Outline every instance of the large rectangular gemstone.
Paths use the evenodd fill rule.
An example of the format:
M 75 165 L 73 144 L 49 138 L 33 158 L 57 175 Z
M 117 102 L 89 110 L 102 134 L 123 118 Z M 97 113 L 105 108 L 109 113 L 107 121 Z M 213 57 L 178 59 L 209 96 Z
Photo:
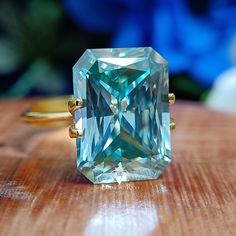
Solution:
M 167 63 L 156 51 L 148 47 L 138 48 L 100 49 L 88 49 L 77 62 L 73 68 L 74 97 L 85 101 L 83 108 L 76 111 L 75 116 L 76 127 L 83 130 L 83 137 L 76 140 L 77 146 L 77 164 L 79 171 L 83 174 L 91 181 L 96 184 L 105 183 L 121 182 L 142 180 L 157 179 L 171 160 L 170 133 L 170 121 L 168 95 L 169 91 L 168 80 L 168 70 Z

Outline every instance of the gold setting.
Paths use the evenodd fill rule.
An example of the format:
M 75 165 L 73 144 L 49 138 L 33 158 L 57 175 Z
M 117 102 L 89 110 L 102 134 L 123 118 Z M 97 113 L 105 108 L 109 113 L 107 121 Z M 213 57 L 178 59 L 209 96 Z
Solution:
M 69 134 L 70 138 L 78 138 L 82 137 L 83 133 L 83 131 L 76 128 L 75 123 L 75 111 L 82 108 L 84 103 L 82 99 L 78 99 L 72 98 L 72 99 L 68 101 L 68 109 L 69 111 L 72 115 L 73 119 L 73 123 L 70 125 L 69 130 Z
M 169 104 L 172 105 L 175 103 L 175 94 L 174 93 L 170 93 L 168 94 Z
M 80 130 L 76 129 L 75 125 L 73 123 L 69 128 L 69 134 L 70 138 L 80 138 L 84 135 L 83 134 L 82 130 Z
M 172 117 L 170 120 L 170 130 L 175 130 L 176 124 L 174 119 Z
M 71 114 L 74 115 L 74 112 L 79 109 L 83 107 L 83 103 L 84 103 L 82 99 L 75 99 L 73 98 L 69 100 L 68 103 L 68 109 Z
M 172 105 L 175 103 L 175 94 L 174 93 L 170 93 L 168 94 L 169 104 Z M 175 130 L 176 124 L 174 119 L 172 118 L 170 118 L 170 130 Z

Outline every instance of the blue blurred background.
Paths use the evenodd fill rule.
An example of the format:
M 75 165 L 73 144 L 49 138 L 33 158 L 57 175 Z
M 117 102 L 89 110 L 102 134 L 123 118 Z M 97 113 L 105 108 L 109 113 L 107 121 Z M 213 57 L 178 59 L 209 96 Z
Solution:
M 28 96 L 49 96 L 68 94 L 72 94 L 72 78 L 71 69 L 73 65 L 87 48 L 122 47 L 153 46 L 169 63 L 171 92 L 175 93 L 179 99 L 204 100 L 213 87 L 216 79 L 224 72 L 236 65 L 236 0 L 61 0 L 25 0 L 21 1 L 11 0 L 1 0 L 0 5 L 0 98 L 12 97 L 17 98 Z

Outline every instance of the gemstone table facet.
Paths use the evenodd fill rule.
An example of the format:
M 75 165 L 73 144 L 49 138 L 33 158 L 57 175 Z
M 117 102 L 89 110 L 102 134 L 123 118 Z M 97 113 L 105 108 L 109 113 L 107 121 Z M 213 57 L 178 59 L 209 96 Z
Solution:
M 83 131 L 83 137 L 76 140 L 77 150 L 77 166 L 80 172 L 86 176 L 90 181 L 96 184 L 107 183 L 157 179 L 171 160 L 170 133 L 170 123 L 168 93 L 169 93 L 168 66 L 166 61 L 155 51 L 151 48 L 147 47 L 141 48 L 99 49 L 88 49 L 77 62 L 73 68 L 74 97 L 85 101 L 83 108 L 75 111 L 75 126 Z

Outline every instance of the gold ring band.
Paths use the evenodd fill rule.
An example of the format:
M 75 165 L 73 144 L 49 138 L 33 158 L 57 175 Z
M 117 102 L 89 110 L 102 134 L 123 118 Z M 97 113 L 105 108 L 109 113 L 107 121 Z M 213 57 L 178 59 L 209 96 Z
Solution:
M 66 97 L 50 98 L 39 101 L 33 104 L 30 110 L 25 112 L 21 115 L 22 119 L 27 123 L 29 123 L 37 126 L 50 127 L 66 126 L 70 125 L 73 121 L 73 119 L 72 115 L 68 110 L 68 102 L 71 98 L 71 95 L 70 97 Z

